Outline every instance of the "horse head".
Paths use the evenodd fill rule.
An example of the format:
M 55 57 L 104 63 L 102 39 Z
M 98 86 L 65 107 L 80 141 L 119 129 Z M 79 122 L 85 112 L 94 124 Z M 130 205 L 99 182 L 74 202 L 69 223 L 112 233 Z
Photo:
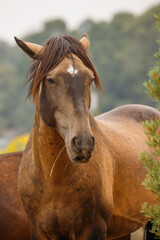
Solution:
M 82 39 L 79 41 L 71 37 L 65 36 L 59 36 L 50 38 L 43 47 L 36 44 L 25 42 L 16 38 L 15 39 L 17 43 L 22 49 L 26 53 L 34 60 L 29 73 L 29 80 L 31 83 L 29 92 L 29 96 L 33 97 L 34 101 L 39 107 L 39 111 L 43 121 L 48 126 L 56 128 L 58 132 L 64 139 L 69 158 L 74 162 L 88 162 L 91 156 L 95 143 L 94 138 L 90 124 L 89 116 L 89 111 L 91 99 L 90 94 L 92 81 L 94 81 L 97 87 L 101 90 L 101 84 L 97 72 L 93 66 L 87 51 L 90 44 L 86 35 L 83 35 Z

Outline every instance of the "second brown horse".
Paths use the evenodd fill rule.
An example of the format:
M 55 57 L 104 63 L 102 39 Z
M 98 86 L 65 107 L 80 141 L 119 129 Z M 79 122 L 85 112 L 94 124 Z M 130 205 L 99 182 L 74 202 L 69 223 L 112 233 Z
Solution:
M 16 152 L 18 153 L 13 153 L 0 155 L 0 240 L 31 240 L 30 236 L 29 223 L 27 220 L 25 213 L 22 206 L 18 192 L 18 173 L 19 167 L 22 157 L 22 152 Z

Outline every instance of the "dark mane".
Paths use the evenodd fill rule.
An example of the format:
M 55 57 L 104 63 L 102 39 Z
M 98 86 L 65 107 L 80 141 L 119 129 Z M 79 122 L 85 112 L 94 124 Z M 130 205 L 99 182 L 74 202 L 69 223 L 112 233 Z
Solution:
M 100 90 L 102 89 L 102 86 L 97 72 L 92 63 L 88 54 L 85 50 L 81 43 L 76 39 L 72 37 L 66 36 L 56 36 L 58 37 L 53 37 L 48 40 L 44 46 L 41 52 L 40 52 L 38 60 L 34 60 L 29 70 L 28 75 L 27 83 L 30 83 L 29 91 L 28 93 L 28 97 L 33 97 L 34 99 L 37 94 L 39 87 L 40 84 L 45 77 L 47 73 L 53 69 L 65 58 L 68 53 L 72 54 L 72 53 L 79 57 L 86 67 L 87 67 L 93 71 L 95 77 L 94 81 L 97 88 Z

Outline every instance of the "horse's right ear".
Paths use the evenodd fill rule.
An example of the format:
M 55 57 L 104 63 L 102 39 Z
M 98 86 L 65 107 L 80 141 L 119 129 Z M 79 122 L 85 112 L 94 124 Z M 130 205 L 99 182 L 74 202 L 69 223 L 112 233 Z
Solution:
M 17 44 L 24 52 L 32 58 L 34 59 L 38 59 L 39 54 L 43 47 L 43 46 L 36 44 L 23 41 L 15 37 L 14 37 Z
M 90 40 L 89 42 L 88 34 L 87 33 L 83 33 L 82 37 L 80 41 L 86 51 L 87 51 L 90 45 Z

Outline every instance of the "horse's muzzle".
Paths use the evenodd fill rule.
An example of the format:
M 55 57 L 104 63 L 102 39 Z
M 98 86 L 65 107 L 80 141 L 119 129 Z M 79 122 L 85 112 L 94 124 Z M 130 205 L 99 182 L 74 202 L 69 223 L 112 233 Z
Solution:
M 82 135 L 79 135 L 73 138 L 71 144 L 73 152 L 74 150 L 75 156 L 72 160 L 76 162 L 87 163 L 91 157 L 91 155 L 95 145 L 95 141 L 93 136 L 91 135 L 86 134 Z

